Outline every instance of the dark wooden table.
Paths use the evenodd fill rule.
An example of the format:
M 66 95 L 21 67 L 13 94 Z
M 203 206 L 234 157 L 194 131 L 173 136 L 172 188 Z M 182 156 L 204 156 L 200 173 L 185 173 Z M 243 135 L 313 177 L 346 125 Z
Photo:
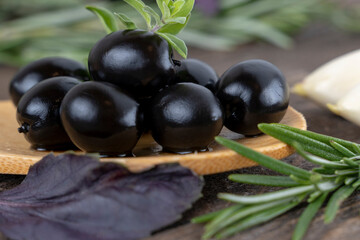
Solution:
M 292 49 L 284 50 L 262 43 L 247 45 L 230 52 L 214 52 L 195 49 L 190 49 L 189 56 L 203 60 L 212 65 L 219 74 L 223 73 L 227 68 L 236 63 L 248 59 L 261 58 L 269 61 L 278 66 L 283 72 L 291 86 L 300 81 L 309 73 L 319 66 L 335 57 L 360 47 L 360 36 L 341 33 L 334 29 L 320 25 L 314 25 L 299 34 Z M 196 240 L 201 239 L 202 225 L 189 224 L 189 220 L 196 216 L 225 207 L 229 204 L 216 198 L 218 192 L 226 192 L 244 194 L 256 194 L 270 190 L 265 187 L 257 187 L 233 183 L 227 180 L 229 172 L 218 174 L 205 176 L 205 187 L 203 191 L 203 198 L 196 202 L 192 208 L 186 212 L 181 220 L 156 234 L 146 240 Z M 360 195 L 355 194 L 344 203 L 338 216 L 332 224 L 325 225 L 322 220 L 323 208 L 313 222 L 305 239 L 312 240 L 326 239 L 331 240 L 360 239 L 360 219 L 359 215 L 360 205 Z M 331 113 L 327 110 L 302 97 L 291 95 L 291 105 L 304 114 L 307 120 L 309 130 L 350 140 L 360 142 L 360 128 Z M 290 239 L 297 219 L 303 209 L 303 205 L 280 217 L 268 223 L 255 227 L 236 235 L 230 239 L 256 240 L 263 239 Z M 8 84 L 16 69 L 7 67 L 0 67 L 0 99 L 8 99 Z M 0 190 L 8 189 L 19 184 L 24 176 L 0 175 Z M 311 166 L 295 154 L 283 160 L 308 169 Z M 230 173 L 255 173 L 272 174 L 269 170 L 259 167 L 241 169 Z M 0 240 L 7 239 L 0 236 Z

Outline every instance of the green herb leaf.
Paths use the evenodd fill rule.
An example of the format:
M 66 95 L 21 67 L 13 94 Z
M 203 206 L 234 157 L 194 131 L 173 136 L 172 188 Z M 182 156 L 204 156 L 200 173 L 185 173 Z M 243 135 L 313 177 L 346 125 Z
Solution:
M 304 211 L 301 215 L 294 231 L 292 238 L 292 240 L 301 240 L 305 234 L 312 220 L 313 219 L 325 200 L 328 194 L 326 193 L 324 194 L 323 194 L 314 201 L 308 205 Z
M 167 5 L 164 1 L 163 4 L 163 11 L 164 9 L 163 16 L 162 15 L 163 19 L 168 19 L 171 15 L 170 8 L 169 10 L 168 3 Z
M 304 151 L 299 143 L 295 142 L 292 145 L 300 155 L 310 162 L 317 164 L 319 164 L 325 167 L 335 169 L 346 169 L 350 167 L 346 164 L 341 163 L 333 161 L 329 161 L 319 157 L 312 155 L 308 154 Z
M 137 29 L 137 27 L 135 23 L 128 17 L 124 14 L 120 13 L 114 13 L 120 20 L 122 23 L 126 28 L 127 29 L 131 30 L 133 29 Z
M 321 134 L 306 130 L 304 130 L 292 127 L 287 125 L 275 123 L 271 123 L 273 124 L 269 124 L 270 125 L 283 128 L 291 131 L 295 133 L 298 133 L 302 135 L 321 142 L 326 144 L 330 146 L 330 141 L 334 141 L 349 149 L 354 149 L 354 152 L 356 148 L 360 150 L 360 145 L 353 142 L 333 137 Z M 268 125 L 268 124 L 260 124 L 261 126 Z
M 335 174 L 341 176 L 353 175 L 357 175 L 358 174 L 358 170 L 357 169 L 353 170 L 355 169 L 345 169 L 343 170 L 335 170 Z
M 222 212 L 212 221 L 205 227 L 206 231 L 205 235 L 204 233 L 204 237 L 205 239 L 208 235 L 209 237 L 212 235 L 211 232 L 216 233 L 214 232 L 217 232 L 212 229 L 217 228 L 218 224 L 220 224 L 234 214 L 244 206 L 238 204 L 227 208 Z
M 177 14 L 183 7 L 185 3 L 185 0 L 179 0 L 175 1 L 173 5 L 174 5 L 174 10 L 173 8 L 172 15 L 173 15 Z
M 346 186 L 347 185 L 350 185 L 354 183 L 357 179 L 357 177 L 346 177 L 344 182 Z
M 333 181 L 327 180 L 329 181 L 318 183 L 320 184 L 314 184 L 314 185 L 317 189 L 318 191 L 325 192 L 329 192 L 333 191 L 338 188 L 341 184 L 336 183 Z
M 175 35 L 179 33 L 183 29 L 184 29 L 188 22 L 190 18 L 190 15 L 188 15 L 184 24 L 178 23 L 169 23 L 162 26 L 157 32 L 162 33 L 169 33 Z
M 359 167 L 359 163 L 357 163 L 353 160 L 348 158 L 344 158 L 339 162 L 341 162 L 348 165 L 350 167 Z
M 325 212 L 324 222 L 327 223 L 331 223 L 335 217 L 338 210 L 342 202 L 352 194 L 356 188 L 355 188 L 351 186 L 347 186 L 345 185 L 337 190 L 331 197 L 327 205 Z
M 167 20 L 166 19 L 166 23 L 176 23 L 185 24 L 186 20 L 186 17 L 177 17 L 175 18 L 171 18 Z
M 124 0 L 125 2 L 134 8 L 137 12 L 141 14 L 141 15 L 144 19 L 148 27 L 148 29 L 151 29 L 151 18 L 150 14 L 145 11 L 145 6 L 146 6 L 144 2 L 140 0 Z
M 351 157 L 355 156 L 355 153 L 354 153 L 350 150 L 333 140 L 330 140 L 330 145 L 340 152 L 345 156 L 347 157 Z
M 97 15 L 100 20 L 105 28 L 105 29 L 108 34 L 119 30 L 118 23 L 113 13 L 108 10 L 104 8 L 92 6 L 88 6 L 85 8 L 89 10 L 92 12 L 96 15 Z
M 293 198 L 289 198 L 287 199 L 283 199 L 278 201 L 274 201 L 269 203 L 262 204 L 250 206 L 247 206 L 231 212 L 233 214 L 229 214 L 225 217 L 227 218 L 223 217 L 220 219 L 216 219 L 216 223 L 215 221 L 206 226 L 206 233 L 204 234 L 204 238 L 207 238 L 212 236 L 222 229 L 232 225 L 232 223 L 237 222 L 253 214 L 254 214 L 282 205 L 286 204 L 295 200 L 297 200 Z
M 293 180 L 289 177 L 283 176 L 274 176 L 258 175 L 238 174 L 230 174 L 228 178 L 233 181 L 235 182 L 251 184 L 258 185 L 269 186 L 286 187 L 290 187 L 299 186 L 300 184 Z
M 342 184 L 344 181 L 346 177 L 347 176 L 337 176 L 335 179 L 335 183 L 338 184 Z
M 358 180 L 352 184 L 352 187 L 357 188 L 360 186 L 360 179 Z
M 163 4 L 164 0 L 156 0 L 157 5 L 160 10 L 162 14 L 163 16 L 164 14 L 164 9 L 165 11 L 164 6 Z M 167 4 L 166 5 L 167 7 Z
M 289 175 L 294 175 L 301 178 L 309 179 L 312 174 L 307 171 L 289 164 L 283 162 L 257 152 L 249 148 L 244 146 L 237 142 L 224 138 L 220 137 L 216 137 L 215 140 L 219 143 L 233 150 L 241 155 L 254 161 L 258 163 L 263 166 L 282 174 Z
M 312 183 L 313 182 L 309 179 L 311 178 L 307 179 L 299 178 L 299 177 L 292 175 L 288 176 L 294 181 L 300 184 L 301 185 L 311 185 Z
M 151 15 L 155 20 L 156 24 L 159 25 L 161 24 L 161 19 L 159 15 L 150 7 L 149 6 L 145 6 L 144 11 Z
M 340 161 L 344 156 L 340 152 L 336 150 L 332 147 L 327 144 L 305 135 L 303 135 L 295 131 L 272 124 L 259 124 L 258 127 L 261 131 L 290 145 L 293 146 L 295 141 L 299 143 L 305 151 L 332 161 Z
M 185 0 L 185 2 L 182 6 L 177 12 L 172 15 L 172 17 L 184 17 L 188 16 L 191 12 L 193 8 L 195 1 L 196 0 Z
M 357 154 L 360 154 L 360 146 L 357 144 L 353 143 L 352 146 L 354 150 Z
M 259 224 L 262 223 L 266 222 L 276 217 L 281 215 L 286 212 L 298 205 L 301 201 L 299 200 L 288 204 L 275 207 L 258 213 L 250 216 L 243 220 L 235 224 L 216 235 L 217 238 L 223 238 L 228 237 L 238 232 Z
M 169 1 L 168 2 L 168 6 L 171 14 L 171 16 L 174 9 L 174 2 L 175 1 L 171 0 Z
M 164 38 L 169 43 L 171 47 L 177 51 L 182 57 L 186 59 L 187 55 L 187 48 L 184 41 L 180 39 L 174 35 L 167 33 L 161 33 L 157 32 L 157 34 Z
M 308 203 L 312 203 L 314 201 L 324 193 L 320 191 L 316 191 L 312 193 L 311 193 L 308 198 L 307 201 Z
M 314 168 L 313 167 L 312 172 L 319 173 L 323 175 L 325 174 L 326 175 L 331 175 L 335 173 L 335 170 L 333 169 L 326 168 L 320 167 L 322 168 Z

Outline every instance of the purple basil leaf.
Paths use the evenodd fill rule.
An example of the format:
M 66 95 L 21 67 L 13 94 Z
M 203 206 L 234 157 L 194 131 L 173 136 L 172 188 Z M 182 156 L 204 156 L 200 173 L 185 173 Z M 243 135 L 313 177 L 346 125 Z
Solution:
M 182 212 L 191 207 L 192 203 L 200 197 L 203 181 L 190 170 L 175 164 L 158 166 L 145 172 L 137 174 L 130 173 L 126 168 L 114 163 L 101 163 L 96 159 L 86 156 L 78 156 L 70 154 L 66 154 L 58 156 L 49 155 L 30 168 L 28 175 L 20 185 L 10 190 L 0 193 L 0 231 L 12 239 L 43 240 L 47 239 L 58 240 L 90 240 L 94 239 L 109 240 L 131 240 L 146 237 L 152 232 L 169 224 L 180 218 Z

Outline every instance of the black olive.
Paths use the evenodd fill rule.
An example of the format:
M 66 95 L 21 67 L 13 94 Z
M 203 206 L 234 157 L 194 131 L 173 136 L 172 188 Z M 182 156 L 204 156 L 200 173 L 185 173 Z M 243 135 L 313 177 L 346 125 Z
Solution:
M 137 97 L 142 97 L 151 96 L 167 84 L 169 79 L 173 77 L 174 73 L 174 68 L 171 56 L 171 52 L 168 43 L 158 35 L 153 33 L 141 30 L 126 30 L 111 33 L 99 41 L 92 49 L 89 55 L 88 61 L 89 69 L 91 75 L 95 81 L 100 81 L 109 82 L 129 91 Z
M 41 81 L 52 77 L 61 76 L 69 76 L 77 78 L 84 81 L 89 80 L 89 75 L 88 75 L 86 67 L 82 64 L 76 61 L 70 59 L 59 57 L 48 57 L 33 62 L 25 66 L 18 71 L 11 81 L 9 90 L 11 98 L 14 104 L 17 105 L 22 95 L 35 85 Z
M 179 83 L 163 89 L 152 99 L 151 109 L 149 118 L 153 138 L 161 145 L 165 151 L 181 153 L 186 153 L 198 150 L 199 151 L 206 150 L 208 145 L 212 142 L 214 138 L 221 131 L 223 124 L 223 112 L 219 101 L 209 89 L 199 85 L 191 83 Z
M 255 60 L 250 60 L 238 63 L 230 68 L 221 76 L 218 88 L 217 95 L 224 108 L 225 114 L 225 120 L 224 125 L 232 131 L 248 136 L 252 136 L 261 133 L 256 124 L 265 123 L 279 122 L 285 114 L 289 103 L 289 92 L 288 85 L 281 71 L 274 65 L 265 60 Z
M 76 146 L 82 150 L 88 152 L 97 152 L 105 156 L 121 156 L 130 155 L 133 148 L 136 144 L 141 135 L 143 116 L 139 109 L 139 104 L 117 87 L 109 83 L 93 82 L 85 82 L 73 88 L 65 97 L 61 106 L 61 119 L 65 129 L 71 139 Z
M 196 59 L 184 59 L 186 60 L 181 60 L 179 65 L 175 65 L 175 77 L 169 81 L 171 85 L 176 83 L 185 82 L 190 82 L 198 84 L 203 86 L 209 89 L 213 92 L 215 92 L 215 86 L 217 81 L 219 77 L 215 71 L 211 66 L 206 63 Z
M 74 148 L 74 146 L 65 131 L 61 123 L 59 110 L 62 101 L 65 95 L 71 88 L 80 83 L 80 81 L 71 77 L 54 77 L 42 81 L 25 93 L 18 103 L 16 119 L 20 125 L 18 130 L 20 133 L 24 133 L 26 140 L 31 143 L 33 148 L 40 150 L 56 150 Z

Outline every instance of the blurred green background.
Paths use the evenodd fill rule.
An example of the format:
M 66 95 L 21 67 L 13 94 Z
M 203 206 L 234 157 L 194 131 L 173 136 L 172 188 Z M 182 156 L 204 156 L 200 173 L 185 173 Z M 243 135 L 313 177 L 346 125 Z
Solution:
M 282 48 L 289 48 L 293 46 L 292 38 L 300 30 L 309 24 L 316 22 L 321 22 L 332 25 L 345 31 L 356 34 L 360 33 L 360 3 L 355 1 L 307 0 L 196 0 L 195 8 L 187 27 L 178 35 L 190 46 L 210 50 L 228 51 L 240 45 L 256 41 L 264 41 Z M 93 14 L 83 7 L 90 4 L 105 7 L 115 12 L 122 12 L 135 19 L 138 26 L 142 24 L 142 19 L 132 8 L 122 1 L 60 0 L 0 0 L 0 63 L 15 66 L 19 66 L 40 58 L 48 56 L 63 56 L 85 62 L 89 51 L 95 42 L 106 35 L 101 24 Z M 144 1 L 151 6 L 155 5 L 155 1 Z

